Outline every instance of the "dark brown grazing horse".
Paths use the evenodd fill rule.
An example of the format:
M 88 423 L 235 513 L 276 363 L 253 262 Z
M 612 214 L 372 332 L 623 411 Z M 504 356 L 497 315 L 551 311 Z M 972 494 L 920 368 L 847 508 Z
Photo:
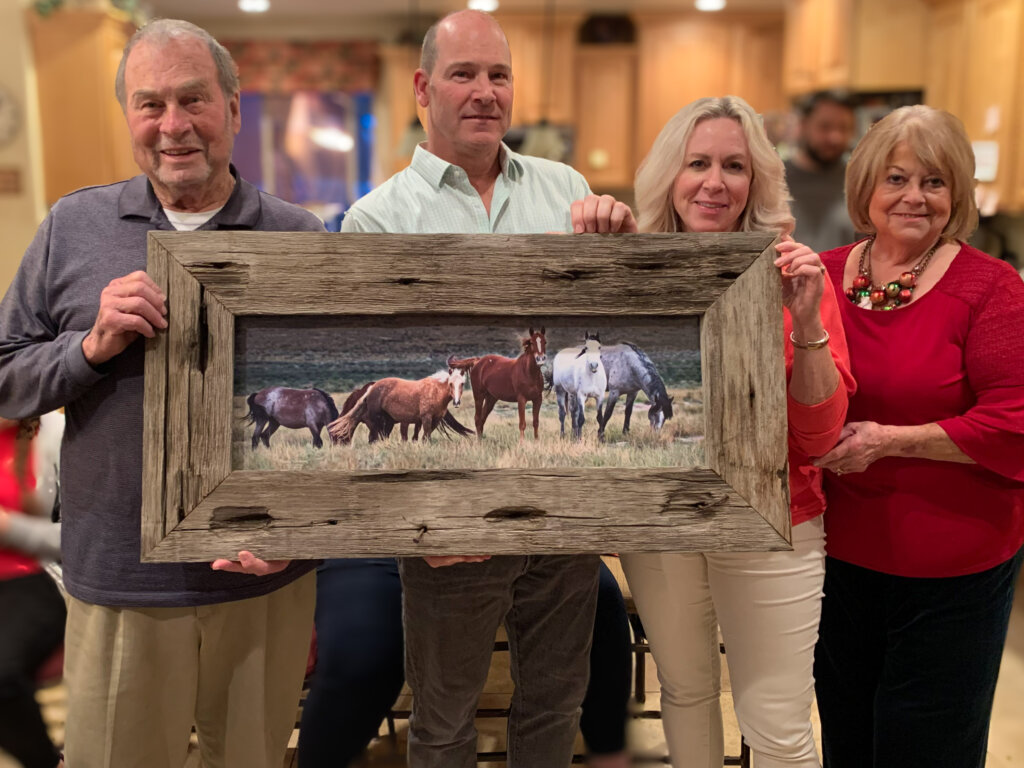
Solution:
M 319 389 L 294 389 L 282 387 L 269 387 L 247 396 L 249 411 L 246 415 L 248 422 L 256 425 L 252 439 L 252 450 L 256 449 L 260 440 L 268 448 L 271 435 L 281 426 L 295 429 L 308 428 L 312 436 L 313 444 L 317 449 L 323 446 L 320 431 L 339 416 L 337 408 L 331 396 Z
M 394 420 L 379 410 L 371 414 L 364 405 L 365 416 L 358 422 L 364 424 L 369 431 L 369 442 L 373 443 L 382 438 L 389 437 L 395 424 Z M 371 387 L 378 382 L 371 381 L 354 390 L 347 398 L 341 409 L 341 417 L 349 414 L 359 403 L 359 402 Z M 330 435 L 333 424 L 328 426 L 328 431 Z
M 407 439 L 408 424 L 416 424 L 417 432 L 422 429 L 424 440 L 428 440 L 433 430 L 445 424 L 449 403 L 460 405 L 465 374 L 459 369 L 450 369 L 420 380 L 413 381 L 396 378 L 386 378 L 369 385 L 365 392 L 347 413 L 328 426 L 328 432 L 334 442 L 349 443 L 359 423 L 366 423 L 373 437 L 375 430 L 378 437 L 389 434 L 395 423 L 401 424 L 403 439 Z M 459 424 L 461 431 L 466 430 Z
M 546 362 L 546 343 L 545 330 L 542 326 L 539 330 L 529 329 L 529 337 L 521 339 L 523 352 L 516 358 L 493 355 L 463 359 L 449 358 L 448 363 L 451 367 L 469 368 L 476 409 L 475 424 L 478 438 L 482 438 L 485 422 L 498 401 L 518 403 L 520 440 L 525 440 L 526 419 L 525 408 L 528 401 L 533 402 L 533 422 L 534 440 L 538 439 L 539 414 L 544 390 L 544 382 L 541 367 Z

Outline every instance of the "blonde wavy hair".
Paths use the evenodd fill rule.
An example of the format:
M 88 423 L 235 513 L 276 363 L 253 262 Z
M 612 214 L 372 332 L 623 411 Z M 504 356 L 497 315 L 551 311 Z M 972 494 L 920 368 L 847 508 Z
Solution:
M 789 205 L 789 195 L 782 161 L 767 137 L 761 119 L 743 99 L 735 96 L 717 98 L 701 98 L 685 106 L 671 118 L 658 135 L 650 151 L 639 167 L 635 179 L 635 195 L 639 218 L 638 225 L 641 232 L 679 232 L 685 230 L 673 204 L 673 189 L 675 181 L 683 166 L 687 144 L 696 126 L 707 119 L 729 118 L 737 121 L 744 132 L 751 157 L 752 177 L 748 200 L 737 227 L 738 231 L 765 231 L 789 234 L 795 224 Z
M 873 126 L 858 143 L 847 166 L 845 185 L 848 210 L 856 231 L 872 234 L 877 231 L 869 216 L 870 201 L 876 187 L 882 180 L 896 146 L 905 142 L 922 166 L 940 174 L 949 186 L 951 197 L 950 219 L 940 236 L 947 241 L 966 240 L 978 226 L 979 216 L 974 195 L 975 160 L 972 147 L 961 121 L 948 112 L 923 105 L 914 105 L 896 109 Z

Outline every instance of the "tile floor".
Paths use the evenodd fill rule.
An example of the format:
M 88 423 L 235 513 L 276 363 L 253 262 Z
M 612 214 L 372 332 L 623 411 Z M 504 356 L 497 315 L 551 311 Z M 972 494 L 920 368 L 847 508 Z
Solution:
M 1019 584 L 994 707 L 986 768 L 1013 768 L 1024 764 L 1024 577 Z M 405 721 L 397 721 L 394 741 L 388 736 L 386 728 L 382 726 L 381 737 L 373 742 L 363 768 L 397 768 L 404 765 Z M 632 747 L 637 754 L 656 759 L 666 754 L 660 720 L 633 719 L 629 730 Z M 505 706 L 511 686 L 508 674 L 507 654 L 497 652 L 481 703 L 482 708 Z M 60 685 L 38 692 L 54 739 L 62 739 L 65 692 Z M 488 719 L 479 722 L 481 752 L 502 750 L 504 743 L 504 720 Z M 726 668 L 723 683 L 723 707 L 726 723 L 726 752 L 733 755 L 739 753 L 739 736 L 731 710 L 731 698 Z M 659 692 L 654 664 L 648 656 L 646 680 L 647 709 L 657 709 Z M 295 768 L 297 761 L 294 749 L 297 733 L 282 768 Z M 11 758 L 0 752 L 0 768 L 18 768 Z M 201 768 L 198 753 L 192 750 L 186 768 Z M 408 708 L 407 691 L 397 704 L 401 707 Z M 486 763 L 487 768 L 501 768 L 505 763 Z M 637 765 L 655 765 L 657 762 L 644 762 Z

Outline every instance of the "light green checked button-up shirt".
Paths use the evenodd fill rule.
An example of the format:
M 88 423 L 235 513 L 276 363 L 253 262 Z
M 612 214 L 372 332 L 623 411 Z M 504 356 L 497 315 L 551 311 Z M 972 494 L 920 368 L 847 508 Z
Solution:
M 465 170 L 445 161 L 420 146 L 416 148 L 410 165 L 355 203 L 343 220 L 341 232 L 436 233 L 486 233 L 527 234 L 563 231 L 572 232 L 570 204 L 591 192 L 583 176 L 565 164 L 514 153 L 503 142 L 500 149 L 501 172 L 495 183 L 489 217 L 478 192 L 472 187 Z

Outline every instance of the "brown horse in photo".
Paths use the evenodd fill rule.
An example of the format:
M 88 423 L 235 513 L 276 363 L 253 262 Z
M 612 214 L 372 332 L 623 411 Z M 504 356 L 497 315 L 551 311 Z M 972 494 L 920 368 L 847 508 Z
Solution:
M 252 450 L 256 449 L 260 440 L 268 448 L 271 435 L 281 426 L 294 429 L 308 428 L 311 433 L 314 447 L 321 448 L 323 444 L 320 434 L 322 429 L 338 417 L 337 408 L 332 398 L 324 391 L 316 388 L 306 389 L 294 389 L 282 387 L 268 387 L 249 395 L 246 401 L 250 409 L 244 418 L 256 425 L 252 438 Z
M 328 426 L 328 433 L 335 442 L 349 443 L 359 423 L 366 423 L 373 437 L 376 428 L 379 438 L 386 428 L 388 434 L 395 423 L 401 424 L 403 439 L 407 439 L 408 424 L 415 424 L 418 432 L 422 428 L 423 439 L 428 440 L 434 429 L 444 426 L 448 412 L 448 404 L 460 405 L 465 378 L 462 370 L 450 369 L 420 380 L 413 381 L 396 378 L 384 378 L 369 386 L 350 411 Z M 390 420 L 390 427 L 381 427 L 387 423 L 382 416 Z
M 518 403 L 520 440 L 525 440 L 526 420 L 526 402 L 532 402 L 534 440 L 539 438 L 539 415 L 544 389 L 544 382 L 541 367 L 546 361 L 546 343 L 545 330 L 542 326 L 539 330 L 529 329 L 529 337 L 521 339 L 523 352 L 516 358 L 493 355 L 463 359 L 449 358 L 448 363 L 451 367 L 468 368 L 476 406 L 475 423 L 478 439 L 483 437 L 484 425 L 497 401 Z
M 396 423 L 388 415 L 378 410 L 371 414 L 364 405 L 363 411 L 364 415 L 355 425 L 354 429 L 360 423 L 365 425 L 369 432 L 369 442 L 373 443 L 383 438 L 389 437 Z M 363 397 L 377 381 L 371 381 L 354 390 L 346 399 L 341 410 L 341 416 L 343 417 L 350 413 L 360 402 Z M 329 434 L 334 423 L 328 427 Z
M 396 423 L 388 414 L 380 409 L 378 395 L 373 400 L 368 400 L 361 410 L 362 415 L 353 429 L 360 423 L 366 426 L 369 432 L 368 442 L 372 443 L 390 436 Z M 436 428 L 449 439 L 453 433 L 465 437 L 475 433 L 466 428 L 446 409 L 444 416 Z M 362 398 L 377 381 L 370 381 L 353 391 L 347 398 L 341 410 L 341 416 L 346 416 L 357 406 Z M 413 439 L 418 439 L 422 423 L 416 421 Z M 408 422 L 401 425 L 403 439 L 407 439 Z

